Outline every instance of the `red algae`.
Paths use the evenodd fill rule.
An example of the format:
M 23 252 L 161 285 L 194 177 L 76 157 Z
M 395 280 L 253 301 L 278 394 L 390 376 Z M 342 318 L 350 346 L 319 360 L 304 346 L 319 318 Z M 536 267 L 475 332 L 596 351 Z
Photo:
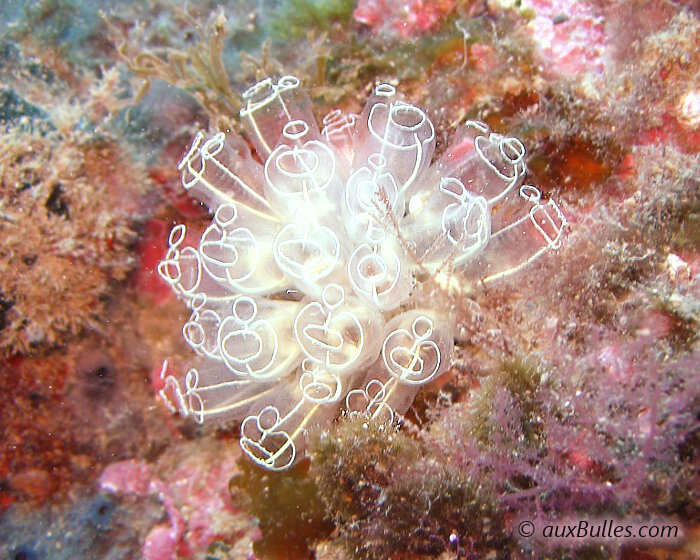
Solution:
M 533 157 L 529 163 L 532 176 L 543 188 L 545 192 L 559 189 L 563 191 L 585 191 L 597 188 L 613 175 L 614 168 L 599 158 L 596 148 L 579 140 L 574 140 L 567 144 L 554 146 L 545 146 L 540 149 L 543 154 L 557 154 L 554 158 L 550 156 Z
M 165 240 L 167 236 L 168 226 L 164 220 L 153 218 L 147 221 L 143 230 L 137 246 L 139 257 L 139 266 L 133 277 L 135 288 L 140 294 L 147 294 L 153 299 L 154 303 L 159 304 L 171 298 L 171 292 L 163 282 L 157 272 L 158 265 L 167 246 Z

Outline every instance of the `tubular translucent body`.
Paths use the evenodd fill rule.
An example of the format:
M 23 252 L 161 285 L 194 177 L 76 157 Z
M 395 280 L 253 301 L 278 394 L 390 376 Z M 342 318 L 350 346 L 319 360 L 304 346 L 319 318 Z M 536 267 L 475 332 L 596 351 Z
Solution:
M 212 421 L 241 422 L 241 448 L 256 463 L 269 470 L 285 470 L 304 457 L 308 429 L 324 427 L 341 413 L 392 424 L 409 408 L 417 392 L 449 369 L 453 350 L 454 317 L 417 298 L 419 282 L 459 270 L 462 277 L 473 279 L 464 292 L 507 278 L 561 245 L 567 220 L 554 201 L 543 202 L 539 189 L 523 184 L 525 148 L 518 139 L 491 132 L 485 124 L 469 121 L 457 135 L 455 143 L 431 166 L 436 134 L 427 112 L 402 100 L 393 85 L 378 84 L 359 116 L 335 110 L 324 119 L 321 132 L 313 117 L 310 100 L 297 78 L 286 75 L 276 82 L 267 78 L 246 91 L 240 117 L 248 142 L 234 135 L 197 133 L 179 165 L 183 188 L 211 209 L 212 223 L 193 241 L 183 224 L 172 228 L 168 251 L 159 267 L 159 273 L 192 311 L 181 332 L 195 355 L 183 378 L 171 372 L 171 364 L 164 362 L 160 395 L 170 409 L 204 424 Z

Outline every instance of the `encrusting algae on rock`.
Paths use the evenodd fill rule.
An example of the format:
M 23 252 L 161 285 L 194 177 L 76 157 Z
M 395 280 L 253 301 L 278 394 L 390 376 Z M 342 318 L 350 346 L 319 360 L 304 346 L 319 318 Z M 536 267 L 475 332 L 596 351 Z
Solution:
M 133 160 L 120 144 L 122 137 L 115 122 L 126 103 L 115 94 L 119 77 L 115 71 L 105 71 L 100 79 L 85 85 L 85 91 L 73 98 L 66 94 L 67 85 L 49 69 L 18 48 L 0 73 L 0 78 L 14 84 L 12 88 L 0 87 L 0 267 L 0 352 L 3 356 L 28 355 L 60 346 L 76 334 L 90 330 L 101 331 L 107 302 L 114 294 L 114 285 L 125 279 L 136 263 L 131 251 L 142 215 L 139 205 L 150 189 L 142 164 Z
M 199 131 L 179 165 L 183 186 L 215 215 L 196 246 L 189 243 L 185 225 L 177 225 L 170 234 L 168 253 L 158 270 L 193 312 L 182 333 L 197 355 L 182 381 L 170 373 L 167 360 L 163 367 L 161 398 L 173 410 L 197 420 L 241 421 L 241 446 L 256 463 L 271 470 L 284 470 L 303 457 L 306 430 L 329 423 L 343 408 L 349 415 L 364 414 L 387 424 L 407 410 L 418 390 L 448 369 L 452 357 L 454 321 L 446 304 L 426 299 L 425 288 L 432 280 L 454 286 L 453 271 L 470 280 L 458 288 L 465 293 L 513 274 L 547 252 L 560 247 L 566 219 L 554 201 L 543 202 L 539 189 L 523 184 L 525 148 L 518 139 L 493 133 L 484 124 L 469 120 L 450 148 L 432 163 L 436 134 L 427 113 L 401 99 L 393 85 L 378 85 L 360 115 L 331 111 L 319 131 L 308 97 L 297 78 L 285 75 L 276 83 L 267 78 L 245 92 L 241 120 L 255 157 L 243 139 L 219 133 L 207 138 Z

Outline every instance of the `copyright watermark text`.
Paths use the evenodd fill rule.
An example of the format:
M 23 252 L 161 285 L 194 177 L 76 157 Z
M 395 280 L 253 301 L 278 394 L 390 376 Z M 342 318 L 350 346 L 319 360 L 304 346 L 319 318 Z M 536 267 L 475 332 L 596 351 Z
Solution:
M 543 518 L 530 519 L 521 519 L 515 522 L 514 532 L 520 539 L 529 539 L 567 546 L 575 546 L 580 544 L 597 543 L 602 544 L 616 542 L 631 544 L 662 546 L 676 546 L 681 544 L 685 538 L 682 526 L 675 522 L 667 520 L 639 521 L 619 521 L 612 519 L 577 519 L 571 518 L 554 520 Z

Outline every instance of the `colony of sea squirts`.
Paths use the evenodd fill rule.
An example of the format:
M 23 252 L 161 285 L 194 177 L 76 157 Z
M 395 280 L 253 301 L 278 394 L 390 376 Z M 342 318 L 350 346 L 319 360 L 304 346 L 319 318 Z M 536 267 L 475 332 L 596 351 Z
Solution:
M 184 338 L 197 355 L 182 379 L 172 374 L 164 363 L 162 399 L 172 409 L 201 423 L 212 420 L 241 422 L 241 447 L 255 462 L 271 470 L 284 470 L 304 456 L 306 430 L 332 421 L 342 411 L 389 423 L 407 410 L 418 390 L 448 369 L 453 351 L 453 319 L 418 296 L 420 284 L 428 279 L 449 280 L 457 270 L 465 292 L 513 274 L 543 254 L 560 246 L 566 220 L 554 201 L 543 202 L 539 189 L 523 184 L 525 147 L 518 139 L 497 134 L 481 123 L 468 121 L 445 152 L 435 159 L 436 133 L 426 112 L 402 100 L 393 85 L 378 84 L 359 115 L 332 111 L 318 128 L 309 98 L 296 77 L 286 75 L 277 81 L 263 80 L 245 92 L 240 118 L 248 142 L 235 135 L 197 133 L 179 165 L 184 189 L 208 206 L 214 218 L 194 245 L 184 225 L 174 226 L 160 274 L 193 312 L 183 328 Z

